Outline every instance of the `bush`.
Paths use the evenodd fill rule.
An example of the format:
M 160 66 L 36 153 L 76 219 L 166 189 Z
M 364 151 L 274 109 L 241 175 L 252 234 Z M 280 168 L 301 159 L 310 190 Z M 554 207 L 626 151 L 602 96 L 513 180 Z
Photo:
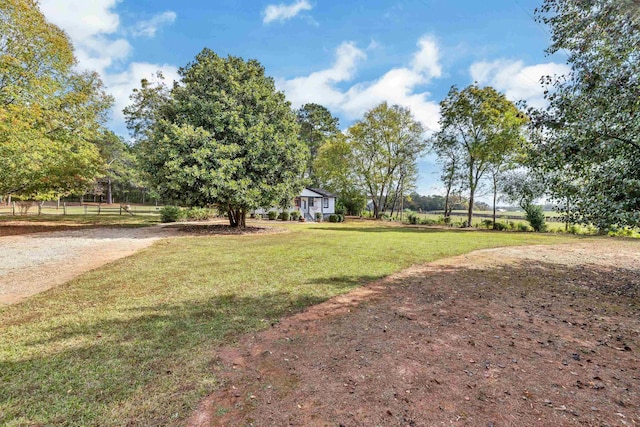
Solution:
M 298 211 L 293 211 L 290 213 L 290 217 L 292 221 L 296 221 L 299 220 L 300 216 L 300 212 Z
M 178 207 L 169 205 L 164 207 L 160 209 L 161 222 L 166 223 L 175 222 L 182 218 L 184 212 Z
M 267 215 L 269 220 L 275 220 L 277 219 L 279 215 L 277 211 L 276 211 L 270 210 Z
M 339 222 L 339 216 L 336 214 L 330 214 L 329 217 L 329 222 L 335 223 Z
M 344 222 L 345 218 L 346 217 L 342 214 L 337 214 L 338 218 L 338 222 Z
M 407 217 L 409 224 L 415 225 L 419 223 L 419 219 L 418 216 L 412 213 L 410 213 Z
M 287 211 L 283 211 L 280 215 L 280 219 L 283 221 L 289 221 L 290 215 L 291 214 Z
M 184 216 L 189 220 L 199 221 L 211 219 L 215 214 L 212 210 L 207 208 L 194 207 L 189 209 L 184 212 Z
M 315 219 L 317 222 L 321 222 L 323 218 L 323 214 L 319 212 L 316 212 L 315 215 Z
M 493 224 L 493 220 L 489 219 L 486 219 L 482 220 L 482 225 L 486 227 L 488 229 L 493 228 L 494 222 Z
M 493 229 L 498 231 L 502 231 L 506 229 L 508 227 L 504 224 L 499 222 L 497 222 L 493 224 Z
M 517 223 L 517 230 L 520 231 L 526 232 L 530 231 L 530 227 L 526 224 L 522 223 L 518 222 L 520 223 Z
M 425 218 L 420 221 L 421 226 L 422 225 L 434 225 L 438 224 L 438 221 L 436 220 L 431 219 L 427 218 Z
M 528 204 L 524 208 L 526 215 L 525 217 L 535 232 L 542 232 L 546 230 L 546 227 L 544 213 L 542 207 L 532 204 Z

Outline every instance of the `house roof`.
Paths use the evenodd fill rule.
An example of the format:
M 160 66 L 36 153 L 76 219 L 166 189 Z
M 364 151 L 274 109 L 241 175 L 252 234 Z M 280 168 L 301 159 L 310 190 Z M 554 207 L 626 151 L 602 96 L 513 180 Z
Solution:
M 324 197 L 331 197 L 336 198 L 337 196 L 333 194 L 328 191 L 322 189 L 316 188 L 307 187 L 307 189 L 323 196 Z

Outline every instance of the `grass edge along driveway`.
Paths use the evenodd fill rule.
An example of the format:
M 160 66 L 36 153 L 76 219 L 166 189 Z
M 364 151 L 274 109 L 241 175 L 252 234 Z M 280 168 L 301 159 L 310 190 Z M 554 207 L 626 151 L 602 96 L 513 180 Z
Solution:
M 288 226 L 290 232 L 270 235 L 187 237 L 166 239 L 139 253 L 88 273 L 60 287 L 31 298 L 21 304 L 0 308 L 0 426 L 45 425 L 77 426 L 82 425 L 180 425 L 196 406 L 200 399 L 220 386 L 216 381 L 216 346 L 233 342 L 243 333 L 265 329 L 284 316 L 410 266 L 483 248 L 513 245 L 566 243 L 575 238 L 565 236 L 433 229 L 388 226 L 378 223 L 355 222 L 343 224 L 297 224 Z

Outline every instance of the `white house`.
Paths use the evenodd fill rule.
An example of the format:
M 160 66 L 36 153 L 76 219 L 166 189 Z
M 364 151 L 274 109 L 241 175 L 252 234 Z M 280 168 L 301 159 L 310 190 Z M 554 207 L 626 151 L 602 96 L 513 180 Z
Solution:
M 336 196 L 325 190 L 317 188 L 304 188 L 299 196 L 295 197 L 293 206 L 289 208 L 289 212 L 297 210 L 306 221 L 316 221 L 316 213 L 320 213 L 325 220 L 330 215 L 335 213 Z M 262 209 L 256 209 L 255 214 L 266 214 L 268 210 Z M 270 210 L 280 211 L 281 209 L 275 207 Z
M 309 221 L 315 221 L 316 213 L 321 213 L 324 220 L 331 214 L 335 214 L 335 208 L 336 196 L 328 191 L 316 188 L 304 188 L 299 197 L 294 198 L 294 210 L 298 210 L 305 219 Z

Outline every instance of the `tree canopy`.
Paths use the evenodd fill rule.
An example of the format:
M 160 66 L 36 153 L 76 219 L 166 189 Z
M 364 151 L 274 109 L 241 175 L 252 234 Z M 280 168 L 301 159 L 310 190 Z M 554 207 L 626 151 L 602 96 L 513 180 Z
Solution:
M 299 129 L 295 115 L 282 93 L 276 91 L 273 80 L 265 76 L 263 67 L 256 61 L 231 56 L 222 58 L 209 49 L 203 49 L 192 62 L 180 70 L 181 81 L 170 90 L 161 84 L 154 85 L 147 82 L 132 97 L 135 104 L 125 111 L 129 128 L 137 136 L 142 167 L 161 196 L 188 206 L 216 205 L 227 213 L 231 226 L 244 226 L 247 211 L 260 207 L 276 205 L 284 199 L 291 199 L 302 187 L 302 176 L 306 162 L 307 151 L 297 138 Z
M 537 19 L 549 26 L 553 38 L 548 53 L 562 51 L 567 54 L 571 71 L 568 76 L 550 77 L 545 82 L 551 86 L 547 92 L 548 108 L 530 111 L 535 132 L 534 149 L 531 157 L 532 165 L 548 177 L 548 191 L 571 222 L 591 223 L 604 228 L 612 225 L 640 227 L 640 122 L 638 115 L 640 84 L 640 8 L 635 0 L 546 0 L 536 12 Z
M 313 103 L 309 103 L 302 106 L 297 112 L 297 119 L 300 126 L 299 139 L 308 146 L 309 156 L 306 174 L 312 186 L 319 186 L 320 184 L 317 175 L 318 172 L 314 164 L 320 149 L 329 139 L 335 137 L 340 134 L 339 125 L 339 120 L 332 116 L 331 112 L 325 107 L 321 105 Z
M 351 150 L 351 164 L 360 186 L 372 201 L 374 218 L 377 218 L 395 203 L 403 198 L 404 192 L 411 190 L 417 176 L 417 158 L 424 153 L 427 145 L 422 125 L 414 119 L 409 109 L 396 105 L 390 106 L 385 102 L 365 113 L 364 119 L 351 126 L 348 131 L 348 140 Z
M 476 193 L 483 178 L 491 166 L 499 164 L 522 141 L 521 130 L 527 118 L 502 94 L 491 87 L 482 88 L 474 84 L 462 90 L 454 86 L 450 90 L 447 96 L 440 104 L 441 108 L 440 131 L 435 134 L 433 141 L 435 151 L 441 157 L 446 168 L 443 177 L 447 179 L 454 179 L 459 170 L 462 175 L 461 184 L 467 190 L 469 203 L 467 225 L 471 226 Z
M 44 198 L 84 189 L 100 172 L 102 164 L 98 151 L 92 142 L 99 133 L 112 101 L 105 91 L 96 73 L 74 71 L 75 60 L 71 43 L 61 29 L 46 21 L 35 0 L 5 0 L 0 13 L 0 157 L 4 161 L 0 173 L 0 194 L 12 194 L 25 198 Z

